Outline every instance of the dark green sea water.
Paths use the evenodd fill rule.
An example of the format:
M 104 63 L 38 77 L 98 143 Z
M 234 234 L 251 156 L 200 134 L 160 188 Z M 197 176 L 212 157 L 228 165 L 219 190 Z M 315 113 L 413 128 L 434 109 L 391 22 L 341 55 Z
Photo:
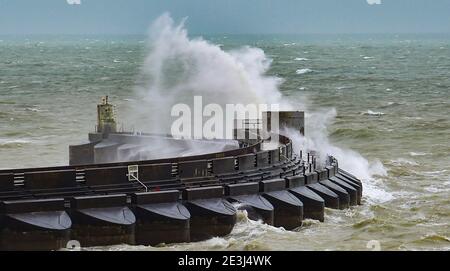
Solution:
M 450 37 L 442 35 L 337 36 L 205 36 L 226 51 L 247 45 L 263 49 L 272 62 L 269 74 L 283 78 L 282 93 L 287 99 L 300 101 L 310 115 L 330 115 L 327 130 L 330 141 L 337 147 L 351 149 L 366 159 L 371 172 L 353 172 L 363 177 L 370 176 L 365 182 L 366 186 L 363 205 L 346 210 L 326 210 L 326 223 L 306 221 L 304 226 L 293 233 L 248 220 L 244 214 L 240 214 L 238 224 L 230 236 L 197 243 L 162 246 L 158 248 L 119 246 L 104 249 L 241 249 L 249 250 L 270 249 L 306 250 L 343 249 L 365 250 L 369 240 L 378 240 L 383 250 L 450 250 Z M 68 164 L 68 144 L 82 141 L 94 127 L 96 119 L 95 108 L 100 96 L 108 94 L 117 106 L 120 118 L 126 119 L 126 113 L 135 95 L 134 89 L 147 52 L 145 37 L 119 36 L 62 37 L 48 36 L 18 37 L 0 36 L 0 168 L 9 168 Z M 314 130 L 316 124 L 309 122 L 306 132 Z

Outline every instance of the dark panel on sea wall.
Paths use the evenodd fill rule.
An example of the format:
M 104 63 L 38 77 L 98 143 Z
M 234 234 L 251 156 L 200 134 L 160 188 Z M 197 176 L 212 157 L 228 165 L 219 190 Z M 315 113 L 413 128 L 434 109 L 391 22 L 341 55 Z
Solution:
M 270 161 L 271 159 L 270 163 L 272 164 L 275 164 L 279 162 L 280 160 L 280 151 L 277 147 L 277 149 L 273 150 L 270 151 Z
M 260 191 L 263 192 L 269 192 L 282 190 L 286 188 L 286 183 L 284 179 L 276 179 L 272 180 L 265 180 L 260 182 Z
M 292 188 L 300 186 L 304 186 L 306 184 L 305 180 L 305 176 L 301 175 L 296 175 L 298 176 L 294 176 L 286 177 L 286 187 L 288 188 Z
M 207 160 L 200 160 L 198 161 L 194 161 L 182 162 L 178 163 L 178 174 L 180 178 L 186 178 L 199 177 L 210 176 L 209 172 L 208 171 L 208 164 Z
M 170 163 L 166 163 L 164 164 L 144 165 L 140 165 L 139 168 L 139 179 L 144 182 L 158 180 L 172 179 L 172 164 Z
M 118 194 L 116 195 L 107 195 L 91 196 L 87 196 L 73 197 L 70 201 L 72 209 L 82 209 L 99 208 L 103 208 L 121 206 L 127 206 L 127 198 L 125 194 Z
M 317 183 L 318 181 L 318 176 L 317 172 L 308 172 L 303 176 L 305 176 L 305 180 L 306 184 L 310 184 Z
M 12 173 L 1 173 L 0 176 L 0 190 L 5 191 L 11 190 L 14 189 L 14 174 Z
M 328 179 L 328 173 L 326 169 L 321 169 L 323 170 L 316 170 L 316 171 L 318 175 L 318 179 L 319 181 L 323 181 Z
M 163 203 L 174 202 L 178 201 L 178 200 L 180 196 L 180 191 L 176 190 L 167 190 L 169 191 L 147 192 L 134 193 L 131 195 L 132 203 L 137 205 L 144 204 L 152 204 Z
M 215 174 L 232 173 L 236 171 L 235 169 L 236 159 L 233 157 L 229 157 L 225 158 L 220 158 L 212 160 L 212 172 Z
M 230 184 L 226 185 L 225 188 L 225 195 L 228 196 L 237 196 L 242 195 L 255 194 L 259 193 L 259 184 L 255 182 L 251 182 L 253 183 Z
M 109 168 L 85 169 L 85 176 L 86 184 L 90 186 L 94 185 L 98 185 L 115 184 L 124 183 L 128 182 L 128 167 L 113 167 Z
M 253 154 L 249 154 L 245 155 L 237 156 L 239 168 L 240 171 L 245 170 L 250 170 L 255 168 L 255 160 L 256 156 Z
M 328 166 L 324 168 L 328 171 L 328 177 L 331 177 L 336 175 L 336 172 L 334 167 L 332 166 Z
M 256 162 L 257 167 L 265 167 L 269 165 L 269 151 L 261 151 L 256 154 Z
M 183 196 L 183 200 L 195 200 L 202 199 L 219 198 L 223 197 L 223 192 L 224 188 L 221 186 L 209 186 L 211 187 L 195 188 L 189 188 L 184 190 L 182 196 Z
M 77 185 L 76 178 L 76 170 L 63 170 L 61 171 L 49 171 L 33 172 L 29 172 L 24 174 L 24 181 L 26 189 L 46 189 L 55 188 L 72 187 Z
M 10 214 L 15 213 L 40 212 L 53 211 L 64 210 L 65 208 L 64 203 L 64 199 L 42 199 L 38 200 L 26 200 L 10 201 L 6 201 L 0 202 L 0 213 L 6 213 Z

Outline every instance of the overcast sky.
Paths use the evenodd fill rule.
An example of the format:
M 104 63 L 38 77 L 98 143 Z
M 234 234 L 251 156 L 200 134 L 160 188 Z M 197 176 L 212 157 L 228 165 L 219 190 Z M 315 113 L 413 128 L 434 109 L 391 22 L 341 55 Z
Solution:
M 238 34 L 253 33 L 396 33 L 450 33 L 450 0 L 0 0 L 0 34 L 145 34 L 151 21 L 167 10 L 176 19 L 188 17 L 187 25 L 191 33 L 213 34 L 218 33 L 234 33 Z

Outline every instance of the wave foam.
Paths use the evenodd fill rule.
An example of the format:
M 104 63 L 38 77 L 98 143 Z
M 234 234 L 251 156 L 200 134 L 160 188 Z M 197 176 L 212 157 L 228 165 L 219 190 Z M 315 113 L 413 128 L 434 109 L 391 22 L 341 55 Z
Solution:
M 0 138 L 0 146 L 7 146 L 16 145 L 27 144 L 32 143 L 32 141 L 27 139 L 10 139 Z
M 30 108 L 28 107 L 23 110 L 31 112 L 37 112 L 35 113 L 39 112 L 43 112 L 44 111 L 38 108 Z
M 390 161 L 393 165 L 402 166 L 406 165 L 413 166 L 418 166 L 419 164 L 417 162 L 403 158 L 397 158 L 399 159 L 395 159 Z
M 360 113 L 363 115 L 374 116 L 381 116 L 385 114 L 386 113 L 381 112 L 377 112 L 370 110 L 366 111 L 368 112 L 364 112 Z
M 298 69 L 296 70 L 296 74 L 300 75 L 310 73 L 312 72 L 312 70 L 308 68 L 303 68 L 305 69 Z
M 412 156 L 425 156 L 430 154 L 431 153 L 421 152 L 409 152 L 409 155 Z

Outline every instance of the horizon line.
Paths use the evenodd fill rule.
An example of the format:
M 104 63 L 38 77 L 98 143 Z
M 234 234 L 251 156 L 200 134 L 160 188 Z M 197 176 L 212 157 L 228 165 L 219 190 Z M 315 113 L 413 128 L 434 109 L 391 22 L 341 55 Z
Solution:
M 215 33 L 197 32 L 191 32 L 188 36 L 209 35 L 222 35 L 243 36 L 247 36 L 256 35 L 260 36 L 281 35 L 293 36 L 302 35 L 450 35 L 450 32 L 332 32 L 320 32 L 288 33 L 233 33 L 219 32 Z M 147 33 L 119 33 L 106 32 L 102 33 L 0 33 L 0 36 L 66 36 L 91 36 L 95 35 L 116 36 L 147 36 Z

